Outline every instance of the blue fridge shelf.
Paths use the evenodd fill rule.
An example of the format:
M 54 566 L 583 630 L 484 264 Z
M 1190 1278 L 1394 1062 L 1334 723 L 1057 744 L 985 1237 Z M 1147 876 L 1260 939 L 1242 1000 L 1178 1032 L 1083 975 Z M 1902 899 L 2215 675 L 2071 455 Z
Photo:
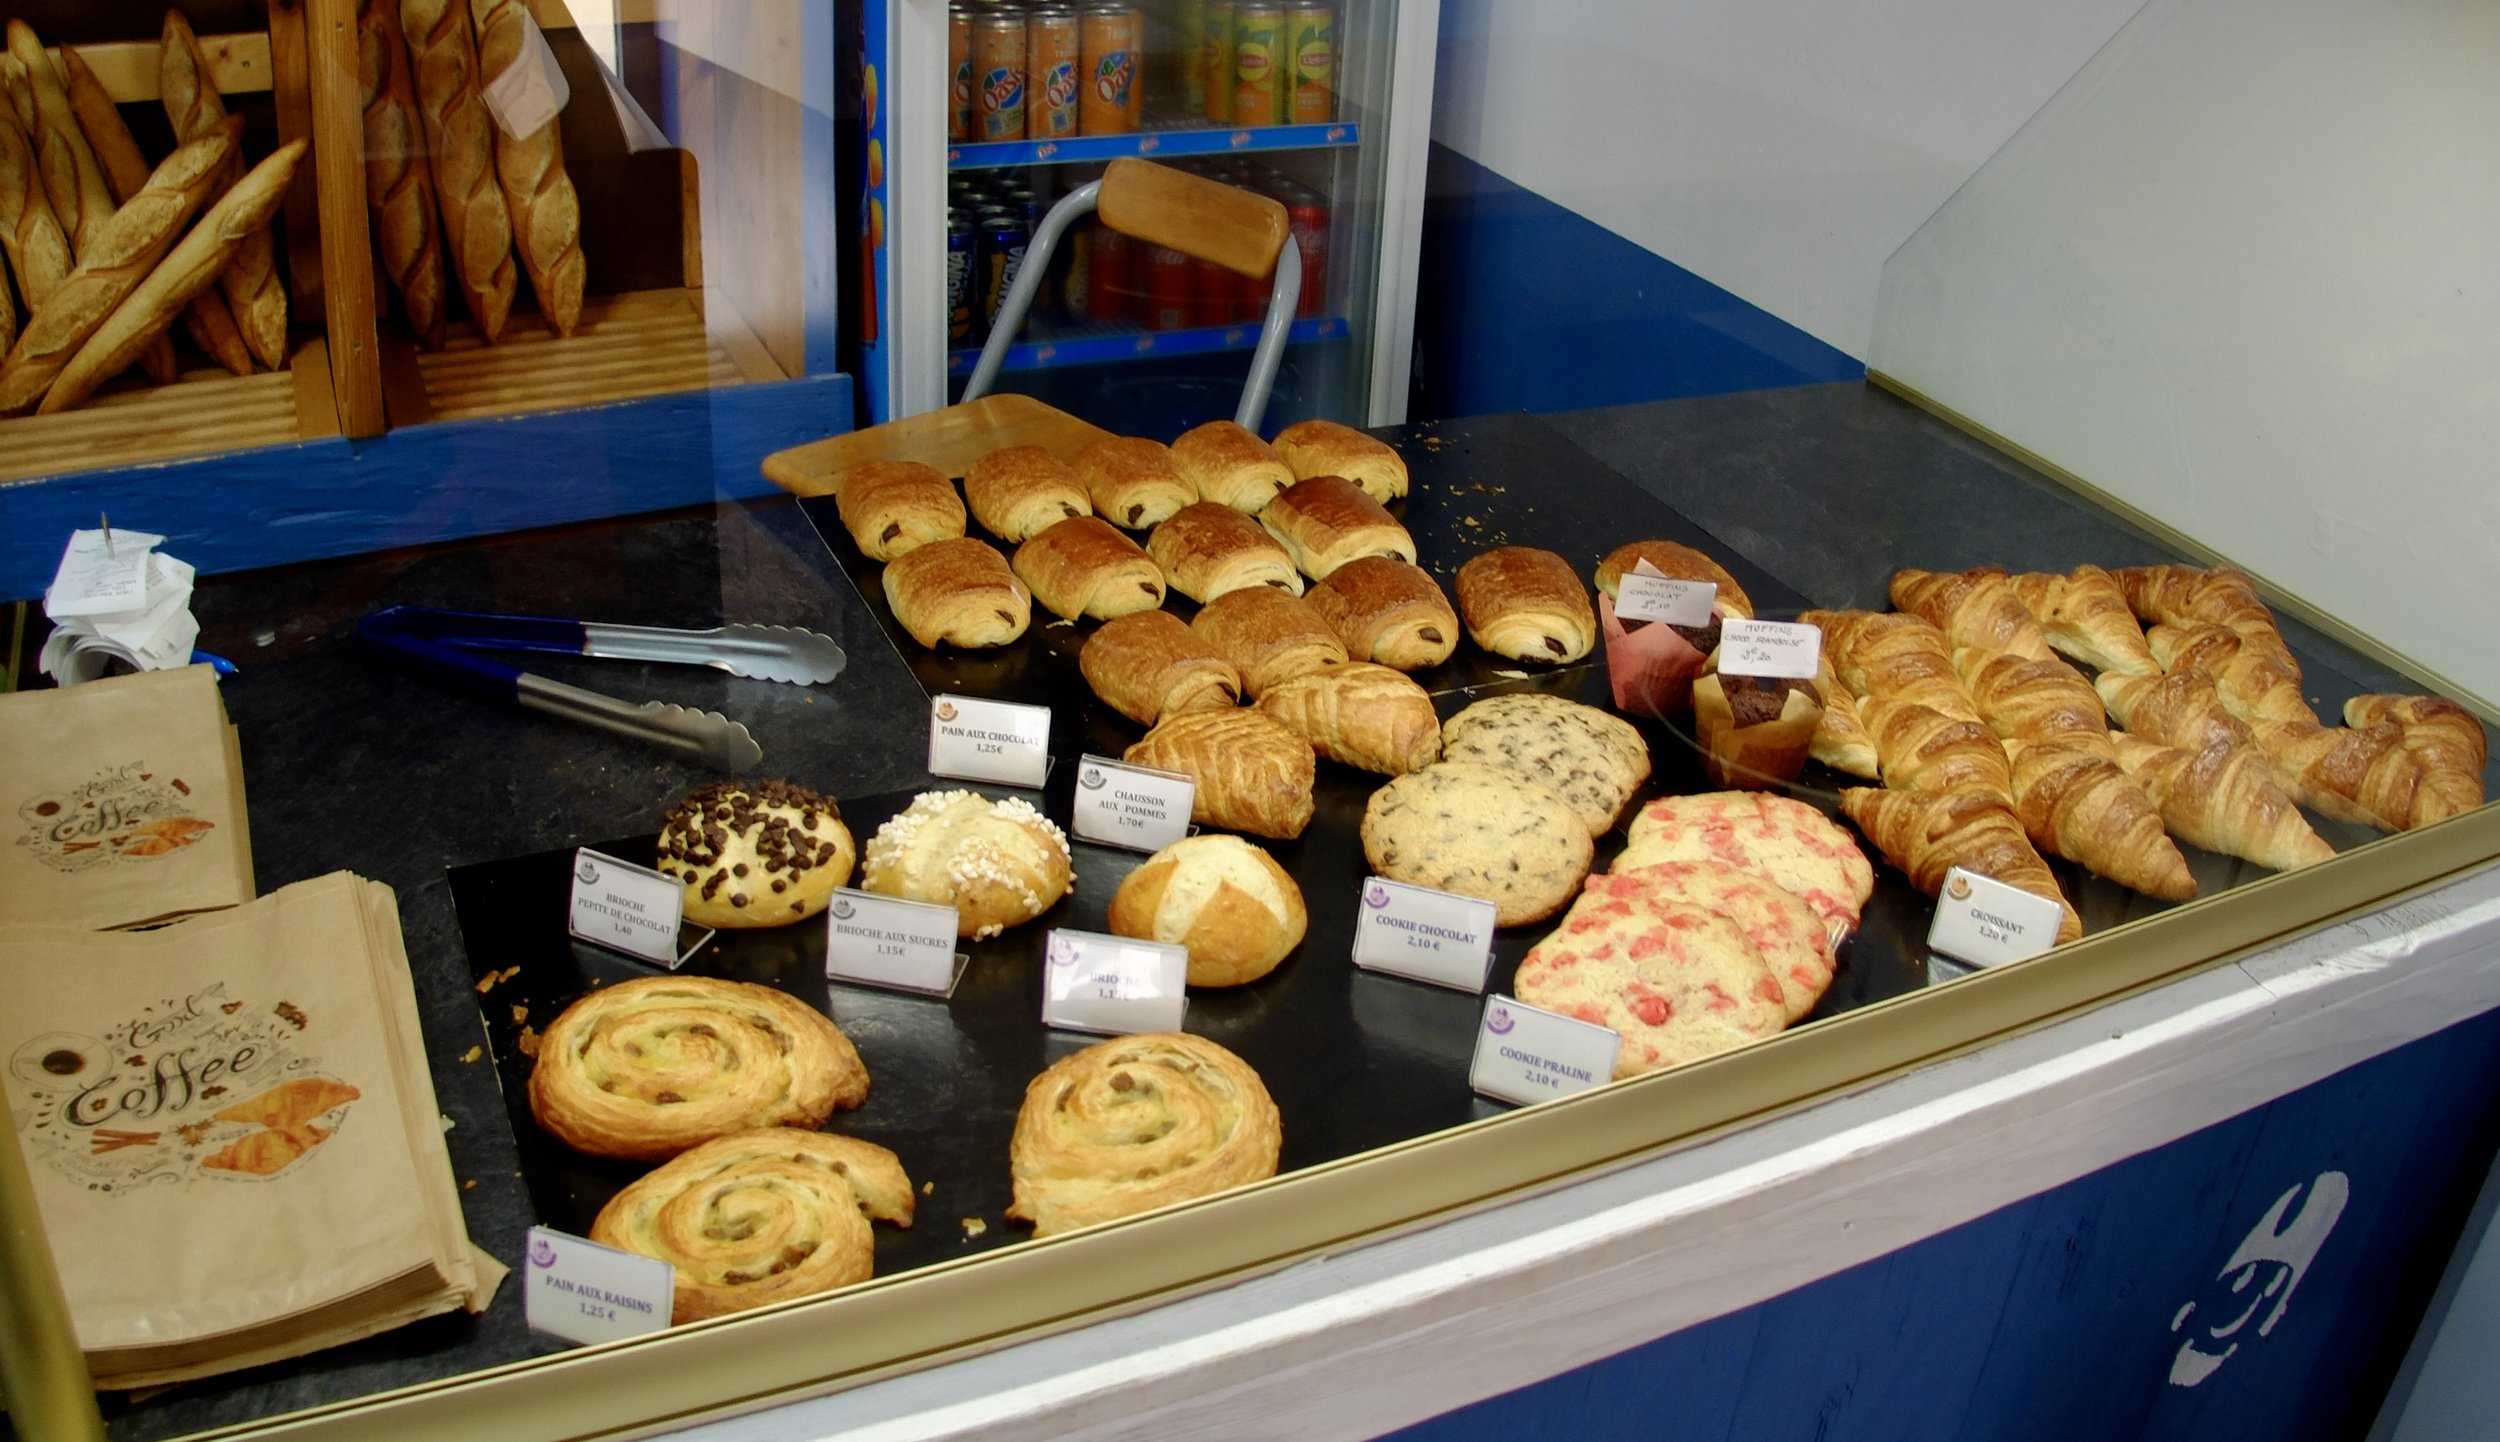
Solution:
M 1028 140 L 958 143 L 948 148 L 949 171 L 1102 161 L 1129 156 L 1164 158 L 1351 147 L 1360 145 L 1360 127 L 1350 122 L 1237 128 L 1179 128 L 1039 141 Z
M 1066 335 L 1048 336 L 1010 346 L 1002 368 L 1010 372 L 1110 362 L 1134 358 L 1182 356 L 1251 348 L 1256 345 L 1260 328 L 1255 322 L 1164 331 L 1143 331 L 1130 328 L 1097 327 Z M 1295 320 L 1288 335 L 1290 344 L 1341 337 L 1348 333 L 1348 323 L 1343 317 L 1316 317 Z M 949 352 L 948 373 L 954 376 L 968 375 L 979 359 L 979 347 Z

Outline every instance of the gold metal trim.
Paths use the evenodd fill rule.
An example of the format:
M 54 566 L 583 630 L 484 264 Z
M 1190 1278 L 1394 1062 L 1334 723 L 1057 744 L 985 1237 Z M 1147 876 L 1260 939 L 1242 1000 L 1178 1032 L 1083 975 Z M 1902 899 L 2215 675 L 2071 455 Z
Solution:
M 2039 959 L 1869 1007 L 1715 1059 L 1290 1174 L 1224 1198 L 869 1283 L 839 1295 L 456 1378 L 209 1435 L 374 1440 L 433 1434 L 546 1441 L 647 1433 L 823 1394 L 1171 1301 L 1315 1254 L 1379 1239 L 1631 1164 L 1777 1112 L 1993 1042 L 2286 939 L 2500 857 L 2500 808 L 2488 808 L 2421 831 L 2381 838 L 2324 867 L 2263 880 L 2087 939 Z
M 83 1354 L 72 1327 L 67 1304 L 41 1223 L 15 1126 L 0 1124 L 0 1380 L 15 1433 L 29 1442 L 102 1442 L 104 1429 Z
M 2500 725 L 2500 707 L 2449 677 L 2363 633 L 2291 591 L 2019 443 L 1939 401 L 1901 379 L 1869 367 L 1867 381 L 2053 479 L 2144 532 L 2175 553 L 2207 566 L 2230 564 L 2249 572 L 2269 604 L 2353 651 L 2437 693 L 2464 704 L 2488 724 Z

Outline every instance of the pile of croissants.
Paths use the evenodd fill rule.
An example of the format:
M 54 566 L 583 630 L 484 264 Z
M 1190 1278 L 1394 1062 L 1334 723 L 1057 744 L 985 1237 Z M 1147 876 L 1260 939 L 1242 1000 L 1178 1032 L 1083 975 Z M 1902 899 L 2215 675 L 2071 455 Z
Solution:
M 2284 871 L 2334 855 L 2300 810 L 2395 831 L 2429 824 L 2481 805 L 2486 746 L 2482 724 L 2458 703 L 2432 696 L 2362 695 L 2346 704 L 2342 726 L 2324 725 L 2304 697 L 2300 669 L 2248 575 L 2234 569 L 2159 565 L 2110 570 L 2086 563 L 2063 575 L 1982 568 L 1956 573 L 1899 571 L 1890 584 L 1896 612 L 1812 611 L 1801 619 L 1821 626 L 1836 687 L 1814 754 L 1840 769 L 1884 783 L 1842 793 L 1843 811 L 1923 890 L 1935 895 L 1950 867 L 1961 865 L 2065 904 L 2041 851 L 2159 899 L 2186 901 L 2198 887 L 2172 838 Z M 2060 941 L 2081 935 L 2080 922 L 2068 904 Z
M 102 81 L 73 47 L 48 52 L 30 25 L 10 20 L 0 82 L 0 414 L 68 410 L 134 364 L 156 385 L 175 381 L 179 368 L 169 337 L 177 322 L 202 353 L 238 376 L 286 364 L 287 298 L 270 223 L 307 151 L 297 139 L 251 165 L 242 153 L 241 132 L 211 80 L 211 58 L 181 12 L 168 11 L 163 22 L 158 89 L 177 147 L 151 167 Z M 584 280 L 578 205 L 553 119 L 525 137 L 506 134 L 491 118 L 479 87 L 521 57 L 529 22 L 521 0 L 366 0 L 359 8 L 359 43 L 368 193 L 378 255 L 420 344 L 439 348 L 445 336 L 447 274 L 455 279 L 480 335 L 491 343 L 503 332 L 517 291 L 516 253 L 551 329 L 569 335 L 579 320 Z

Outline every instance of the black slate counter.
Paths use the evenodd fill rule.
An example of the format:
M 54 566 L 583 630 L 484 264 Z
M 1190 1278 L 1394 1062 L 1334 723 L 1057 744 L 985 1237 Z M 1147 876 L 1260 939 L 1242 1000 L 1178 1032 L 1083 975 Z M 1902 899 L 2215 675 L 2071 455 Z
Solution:
M 533 1215 L 492 1063 L 468 1056 L 484 1039 L 446 869 L 648 831 L 668 804 L 712 774 L 600 733 L 446 691 L 368 660 L 355 641 L 355 621 L 382 605 L 411 604 L 698 628 L 733 620 L 809 627 L 833 635 L 849 652 L 848 670 L 830 687 L 796 688 L 681 667 L 532 656 L 527 669 L 613 695 L 717 709 L 747 723 L 765 751 L 762 769 L 844 796 L 902 790 L 923 782 L 925 693 L 794 502 L 771 499 L 203 580 L 196 598 L 202 646 L 242 668 L 223 690 L 241 736 L 261 889 L 347 868 L 396 888 L 436 1085 L 472 1237 L 512 1265 Z M 1876 390 L 1851 383 L 1614 408 L 1551 418 L 1555 445 L 1575 444 L 1663 500 L 1818 606 L 1883 606 L 1885 578 L 1898 566 L 2064 569 L 2086 558 L 2113 566 L 2168 558 L 2153 541 L 2095 511 L 2035 473 Z M 525 1331 L 512 1280 L 486 1316 L 442 1318 L 299 1361 L 187 1385 L 139 1402 L 107 1398 L 112 1435 L 129 1440 L 179 1435 L 508 1363 L 561 1347 Z M 2397 681 L 2288 622 L 2284 630 L 2305 657 L 2340 656 L 2343 675 L 2312 680 L 2329 693 L 2392 687 Z M 1408 427 L 1411 439 L 1539 423 L 1520 417 Z M 1534 494 L 1538 474 L 1489 478 Z

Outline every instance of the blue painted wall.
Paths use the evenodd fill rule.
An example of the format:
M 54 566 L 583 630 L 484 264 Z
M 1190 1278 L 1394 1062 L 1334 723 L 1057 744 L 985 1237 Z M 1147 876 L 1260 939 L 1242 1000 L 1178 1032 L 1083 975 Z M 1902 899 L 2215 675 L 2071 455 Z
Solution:
M 853 400 L 849 377 L 831 376 L 661 396 L 565 412 L 417 425 L 361 443 L 337 438 L 149 466 L 81 473 L 0 487 L 0 599 L 36 598 L 50 581 L 69 531 L 109 514 L 117 526 L 166 535 L 165 551 L 211 574 L 771 493 L 760 462 L 774 450 L 850 430 Z
M 1435 419 L 1523 409 L 1540 412 L 1862 378 L 1865 365 L 1790 324 L 1437 142 L 1430 149 L 1416 311 L 1416 351 L 1409 417 Z
M 1392 1434 L 1400 1442 L 1600 1442 L 1615 1438 L 1823 1442 L 2117 1442 L 2121 1439 L 2294 1442 L 2357 1436 L 2367 1428 L 2492 1155 L 2500 1068 L 2500 1013 L 2487 1014 L 2375 1059 L 2267 1106 L 1766 1303 Z M 2335 1188 L 2324 1172 L 2347 1178 L 2348 1200 L 2305 1271 L 2226 1265 L 2287 1192 L 2286 1220 Z M 2189 1340 L 2226 1359 L 2193 1386 L 2173 1381 L 2174 1365 Z M 2280 1320 L 2261 1330 L 2288 1288 Z

